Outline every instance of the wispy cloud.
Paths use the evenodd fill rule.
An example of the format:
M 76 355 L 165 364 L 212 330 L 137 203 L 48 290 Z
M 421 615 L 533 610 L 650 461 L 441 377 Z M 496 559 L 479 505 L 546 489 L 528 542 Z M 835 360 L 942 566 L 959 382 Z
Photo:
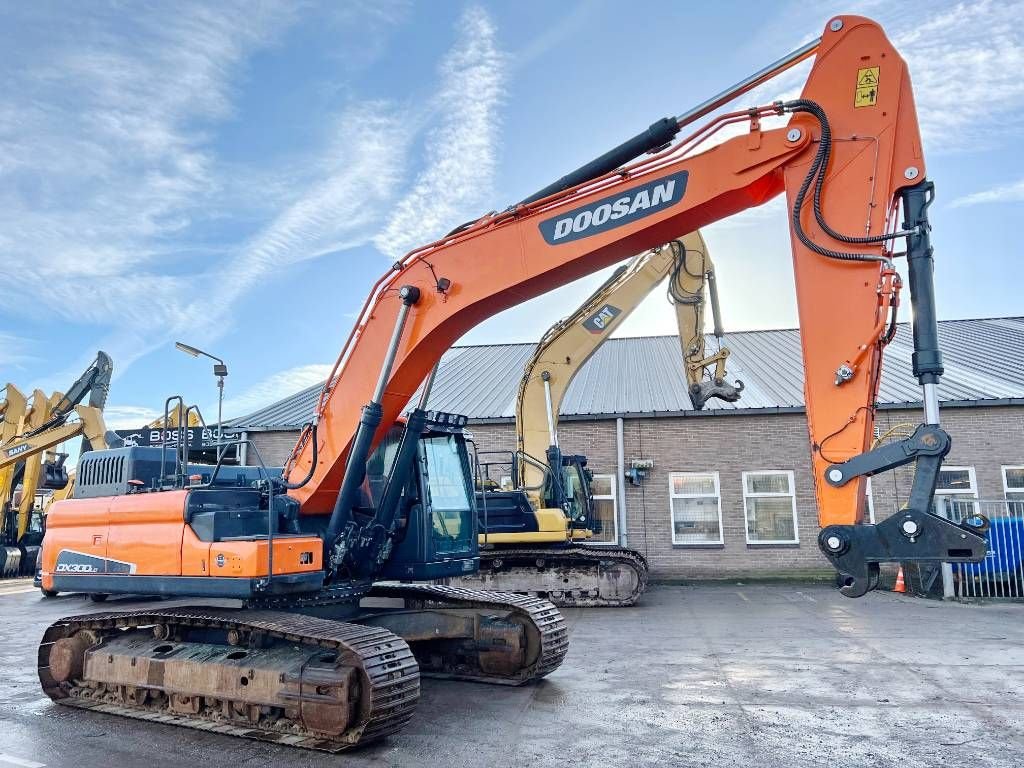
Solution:
M 245 415 L 303 389 L 325 381 L 330 372 L 332 366 L 328 364 L 308 364 L 281 371 L 266 378 L 249 388 L 239 395 L 225 400 L 224 409 L 226 419 Z
M 957 198 L 951 203 L 951 207 L 961 207 L 997 203 L 1015 203 L 1024 202 L 1024 178 L 1015 182 L 1005 184 L 986 190 L 973 193 Z
M 238 297 L 246 292 L 260 277 L 298 262 L 354 247 L 369 241 L 381 222 L 381 212 L 392 198 L 403 174 L 406 148 L 410 137 L 397 109 L 387 102 L 369 102 L 352 106 L 339 120 L 335 141 L 321 159 L 328 172 L 308 187 L 228 262 L 222 273 L 231 279 L 219 281 L 221 297 L 219 306 L 227 308 Z M 216 324 L 217 318 L 207 317 L 207 323 Z
M 6 378 L 4 369 L 18 367 L 37 358 L 29 351 L 32 347 L 32 343 L 27 339 L 5 332 L 0 332 L 0 387 L 4 384 Z
M 168 272 L 168 259 L 187 265 L 175 242 L 198 219 L 202 219 L 218 184 L 208 128 L 232 113 L 232 78 L 251 50 L 266 44 L 288 23 L 290 11 L 273 3 L 205 5 L 183 3 L 129 15 L 114 5 L 76 8 L 74 24 L 54 25 L 30 4 L 11 10 L 0 40 L 12 57 L 0 103 L 0 253 L 5 263 L 19 265 L 0 282 L 0 302 L 7 312 L 29 319 L 55 314 L 65 320 L 108 327 L 122 322 L 153 342 L 156 333 L 171 332 L 189 319 L 182 300 L 189 282 Z
M 378 250 L 395 260 L 413 247 L 432 241 L 468 217 L 480 213 L 481 201 L 489 199 L 498 155 L 499 109 L 504 89 L 506 61 L 496 44 L 496 29 L 488 16 L 481 8 L 471 7 L 464 14 L 460 24 L 460 39 L 441 65 L 442 85 L 435 104 L 441 116 L 441 123 L 429 132 L 426 141 L 426 167 L 417 177 L 410 190 L 394 207 L 394 211 L 373 241 Z
M 1016 136 L 1021 128 L 1020 114 L 1024 104 L 1024 79 L 1020 74 L 1024 67 L 1024 4 L 1018 0 L 981 0 L 977 2 L 960 2 L 944 10 L 932 9 L 923 15 L 920 8 L 908 4 L 888 11 L 894 15 L 891 25 L 894 44 L 908 62 L 915 89 L 915 99 L 927 147 L 945 151 L 977 150 Z
M 162 417 L 163 413 L 149 407 L 129 405 L 107 405 L 103 412 L 104 421 L 108 430 L 123 430 L 140 428 Z
M 484 11 L 470 7 L 459 21 L 457 41 L 440 66 L 438 91 L 423 104 L 353 99 L 339 89 L 333 127 L 321 145 L 302 151 L 298 170 L 289 166 L 267 186 L 236 182 L 235 177 L 254 178 L 252 167 L 234 167 L 218 154 L 217 125 L 233 115 L 238 84 L 253 53 L 274 43 L 298 16 L 291 5 L 272 1 L 255 6 L 237 1 L 216 6 L 190 2 L 127 17 L 114 8 L 92 6 L 76 13 L 75 31 L 56 32 L 48 14 L 23 5 L 15 11 L 19 22 L 0 31 L 0 45 L 18 52 L 0 101 L 0 259 L 20 266 L 0 280 L 0 304 L 5 314 L 31 320 L 52 317 L 101 329 L 100 345 L 112 353 L 122 374 L 137 358 L 182 333 L 206 342 L 231 327 L 234 307 L 258 281 L 297 262 L 376 243 L 387 256 L 408 244 L 425 241 L 474 213 L 493 180 L 502 72 L 493 25 Z M 409 4 L 399 0 L 385 4 L 353 4 L 326 14 L 330 24 L 362 28 L 380 44 L 380 28 L 406 18 Z M 207 243 L 202 232 L 215 221 L 245 221 L 238 239 Z M 404 199 L 415 140 L 425 128 L 424 159 Z M 19 39 L 14 30 L 31 30 L 40 40 Z M 246 189 L 259 185 L 261 197 Z

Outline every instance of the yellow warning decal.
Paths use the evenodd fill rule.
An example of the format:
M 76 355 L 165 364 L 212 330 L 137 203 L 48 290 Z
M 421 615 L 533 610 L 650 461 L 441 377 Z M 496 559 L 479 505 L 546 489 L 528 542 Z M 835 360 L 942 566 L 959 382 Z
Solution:
M 858 70 L 857 82 L 855 92 L 854 106 L 857 108 L 875 106 L 877 101 L 879 78 L 879 67 L 871 67 L 869 68 L 862 68 Z

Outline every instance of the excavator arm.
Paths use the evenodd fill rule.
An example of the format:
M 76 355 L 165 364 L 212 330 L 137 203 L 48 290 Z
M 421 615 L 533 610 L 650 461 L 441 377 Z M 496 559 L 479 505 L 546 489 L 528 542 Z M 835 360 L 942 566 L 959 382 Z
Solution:
M 4 400 L 0 401 L 0 447 L 4 446 L 15 437 L 23 432 L 25 428 L 25 420 L 28 409 L 28 400 L 22 392 L 9 382 L 5 387 Z M 2 515 L 13 495 L 15 480 L 15 465 L 7 465 L 0 468 L 0 515 Z
M 892 262 L 896 240 L 905 238 L 914 315 L 914 372 L 922 386 L 930 446 L 941 444 L 936 388 L 942 369 L 935 320 L 928 207 L 931 197 L 907 66 L 876 23 L 859 16 L 832 18 L 821 37 L 682 116 L 663 119 L 638 136 L 517 205 L 459 227 L 443 239 L 412 251 L 376 283 L 319 400 L 315 422 L 301 434 L 286 475 L 304 514 L 329 514 L 327 546 L 351 517 L 369 453 L 454 341 L 487 317 L 582 276 L 785 193 L 789 214 L 805 376 L 805 395 L 823 550 L 844 577 L 846 595 L 864 594 L 877 580 L 878 562 L 899 558 L 917 560 L 976 560 L 984 556 L 983 536 L 918 509 L 907 527 L 858 525 L 865 476 L 893 463 L 854 460 L 869 449 L 883 346 L 890 338 L 901 283 Z M 671 143 L 682 128 L 810 55 L 816 59 L 799 99 L 720 115 L 683 140 Z M 937 480 L 937 462 L 917 462 L 916 500 L 931 496 Z M 703 141 L 724 126 L 747 122 L 750 130 L 704 150 Z M 765 130 L 760 119 L 772 115 L 789 115 L 786 127 Z M 904 464 L 919 457 L 909 445 Z M 366 403 L 358 416 L 353 405 Z
M 105 424 L 100 409 L 80 405 L 73 408 L 78 417 L 78 421 L 68 421 L 41 431 L 33 430 L 31 434 L 14 439 L 0 448 L 0 472 L 13 471 L 18 462 L 24 462 L 24 469 L 21 478 L 22 491 L 17 514 L 17 539 L 21 540 L 29 526 L 36 493 L 43 475 L 43 454 L 50 449 L 81 434 L 87 449 L 100 450 L 107 448 Z M 38 389 L 35 395 L 45 398 Z
M 558 447 L 557 427 L 562 401 L 576 374 L 595 352 L 661 282 L 670 279 L 669 295 L 675 307 L 684 367 L 693 406 L 699 410 L 711 396 L 735 402 L 742 387 L 725 383 L 725 361 L 730 351 L 720 343 L 716 354 L 706 355 L 703 329 L 706 285 L 710 284 L 714 272 L 706 244 L 698 231 L 668 244 L 636 255 L 612 274 L 574 313 L 552 325 L 544 334 L 531 358 L 525 365 L 516 400 L 516 421 L 518 450 L 536 459 L 542 459 L 551 446 Z M 525 487 L 538 487 L 543 481 L 541 470 L 530 462 L 523 462 L 523 481 Z M 716 335 L 721 340 L 721 322 L 713 299 Z
M 690 398 L 694 409 L 701 410 L 709 399 L 716 398 L 728 402 L 737 402 L 743 387 L 742 382 L 728 383 L 725 363 L 731 351 L 725 346 L 715 269 L 705 242 L 698 232 L 667 244 L 674 256 L 672 272 L 669 282 L 668 294 L 676 309 L 676 319 Z M 706 300 L 705 291 L 710 297 L 713 320 L 713 333 L 717 342 L 717 351 L 707 354 L 704 329 Z

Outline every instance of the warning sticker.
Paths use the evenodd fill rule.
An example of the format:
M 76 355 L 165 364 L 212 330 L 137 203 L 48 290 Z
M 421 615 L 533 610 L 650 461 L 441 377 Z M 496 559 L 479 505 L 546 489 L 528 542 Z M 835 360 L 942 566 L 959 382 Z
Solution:
M 879 78 L 879 67 L 871 67 L 869 68 L 862 68 L 858 70 L 857 82 L 855 92 L 854 106 L 857 108 L 875 106 L 877 101 Z

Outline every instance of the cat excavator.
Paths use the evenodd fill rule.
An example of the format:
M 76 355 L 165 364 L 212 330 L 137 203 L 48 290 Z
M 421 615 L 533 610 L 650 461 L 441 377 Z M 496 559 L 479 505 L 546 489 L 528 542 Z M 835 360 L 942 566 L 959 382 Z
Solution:
M 478 483 L 477 502 L 480 529 L 481 557 L 479 573 L 459 578 L 459 584 L 540 595 L 561 607 L 629 606 L 636 603 L 646 586 L 649 568 L 641 553 L 609 543 L 587 545 L 601 522 L 595 519 L 586 455 L 563 453 L 558 438 L 558 419 L 563 398 L 577 372 L 656 286 L 667 280 L 669 301 L 675 306 L 683 366 L 693 407 L 699 411 L 711 397 L 735 403 L 744 385 L 726 382 L 725 363 L 730 351 L 725 347 L 713 264 L 701 233 L 695 232 L 637 255 L 621 266 L 572 314 L 548 328 L 524 369 L 516 401 L 517 450 L 480 452 L 483 479 Z M 704 330 L 705 290 L 710 294 L 717 351 L 707 355 Z M 490 480 L 490 469 L 495 466 L 506 473 L 512 487 L 504 488 Z
M 696 107 L 667 118 L 515 205 L 482 216 L 407 254 L 375 283 L 283 472 L 250 467 L 194 466 L 156 446 L 92 452 L 83 459 L 74 497 L 51 506 L 42 553 L 41 586 L 50 590 L 173 596 L 178 606 L 66 616 L 46 629 L 38 652 L 40 685 L 52 700 L 73 707 L 336 752 L 397 732 L 414 714 L 421 674 L 513 684 L 532 681 L 557 669 L 567 649 L 566 625 L 554 605 L 535 597 L 414 582 L 471 572 L 478 564 L 477 519 L 464 416 L 424 411 L 430 379 L 443 353 L 472 326 L 506 308 L 784 193 L 789 207 L 813 469 L 821 529 L 819 547 L 841 575 L 843 595 L 858 597 L 877 586 L 880 561 L 980 561 L 986 553 L 983 517 L 956 524 L 928 512 L 938 473 L 951 442 L 939 423 L 937 387 L 942 371 L 935 314 L 929 209 L 935 190 L 925 168 L 907 65 L 877 24 L 860 16 L 837 16 L 828 21 L 822 36 Z M 913 315 L 914 371 L 923 389 L 924 419 L 908 439 L 870 449 L 882 349 L 892 338 L 901 282 L 893 263 L 906 258 Z M 915 480 L 906 509 L 877 525 L 859 518 L 865 477 L 913 462 Z M 679 141 L 681 130 L 811 55 L 816 56 L 800 98 L 718 114 Z M 735 123 L 748 129 L 709 148 L 703 139 Z M 239 599 L 237 609 L 203 604 L 213 596 Z M 782 127 L 765 127 L 763 118 L 788 117 Z M 403 418 L 417 388 L 424 393 Z
M 86 370 L 65 393 L 55 392 L 48 397 L 41 389 L 34 391 L 30 402 L 14 384 L 8 383 L 0 407 L 3 419 L 0 429 L 0 572 L 5 576 L 29 575 L 33 572 L 42 536 L 42 507 L 37 504 L 37 491 L 44 489 L 59 492 L 70 485 L 69 474 L 64 464 L 67 455 L 50 450 L 70 439 L 82 436 L 82 451 L 107 447 L 102 412 L 109 388 L 113 365 L 108 355 L 101 351 Z M 82 404 L 88 394 L 88 404 Z

